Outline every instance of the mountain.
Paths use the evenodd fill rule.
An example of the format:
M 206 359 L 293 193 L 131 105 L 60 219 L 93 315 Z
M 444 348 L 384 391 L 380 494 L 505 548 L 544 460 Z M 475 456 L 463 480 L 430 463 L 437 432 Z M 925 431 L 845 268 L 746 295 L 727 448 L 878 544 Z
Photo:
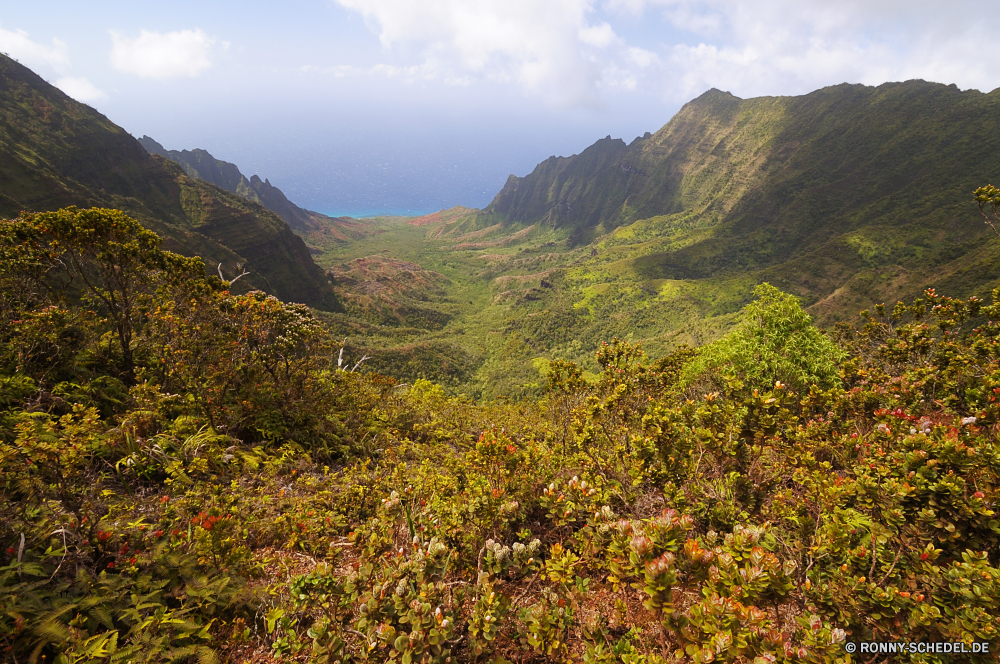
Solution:
M 298 234 L 315 233 L 323 243 L 331 241 L 337 243 L 350 242 L 369 235 L 372 230 L 364 223 L 349 217 L 332 217 L 300 207 L 290 201 L 279 188 L 272 186 L 268 179 L 262 180 L 256 174 L 247 179 L 235 164 L 217 159 L 204 149 L 184 150 L 167 150 L 151 137 L 144 135 L 138 142 L 150 153 L 164 157 L 180 165 L 189 177 L 208 182 L 236 195 L 259 204 L 277 214 Z M 320 249 L 310 246 L 312 253 L 320 253 Z
M 744 100 L 714 89 L 687 104 L 663 129 L 626 143 L 608 136 L 571 158 L 550 157 L 524 178 L 511 177 L 486 210 L 521 223 L 547 222 L 556 226 L 613 228 L 642 219 L 688 211 L 719 224 L 742 219 L 741 230 L 781 207 L 787 216 L 813 220 L 852 215 L 897 192 L 929 196 L 928 187 L 967 195 L 965 187 L 994 172 L 1000 161 L 991 147 L 1000 115 L 1000 93 L 960 92 L 956 87 L 919 81 L 871 86 L 843 84 L 796 97 L 766 97 Z
M 383 220 L 376 238 L 329 249 L 317 261 L 353 278 L 337 284 L 352 307 L 365 306 L 371 329 L 341 326 L 349 341 L 377 359 L 432 339 L 467 351 L 463 372 L 474 374 L 469 390 L 484 395 L 509 394 L 542 381 L 538 372 L 547 359 L 571 359 L 594 371 L 593 351 L 600 342 L 616 336 L 642 342 L 651 356 L 661 356 L 682 343 L 698 345 L 723 335 L 758 283 L 766 281 L 798 296 L 821 325 L 855 320 L 858 312 L 874 304 L 918 297 L 928 286 L 948 295 L 986 297 L 1000 282 L 1000 241 L 981 220 L 971 192 L 1000 175 L 1000 90 L 986 93 L 918 80 L 877 86 L 837 85 L 800 96 L 744 99 L 713 89 L 685 105 L 667 124 L 628 143 L 607 136 L 573 157 L 549 157 L 525 177 L 512 177 L 485 210 L 454 209 L 407 222 Z M 367 295 L 375 286 L 363 280 L 351 261 L 377 254 L 383 260 L 399 260 L 441 274 L 440 292 L 421 305 L 446 315 L 444 327 L 400 322 L 395 326 L 383 313 L 409 305 L 402 297 L 394 309 L 384 300 L 395 296 L 383 288 L 378 302 Z
M 178 163 L 190 177 L 204 180 L 221 188 L 255 202 L 276 213 L 292 228 L 299 231 L 315 229 L 325 221 L 328 225 L 339 220 L 301 208 L 288 200 L 281 190 L 255 175 L 248 180 L 235 164 L 216 159 L 208 152 L 202 149 L 186 150 L 167 150 L 151 137 L 145 135 L 138 141 L 149 153 L 159 155 Z
M 1000 90 L 986 94 L 918 80 L 873 87 L 843 84 L 796 97 L 766 97 L 744 100 L 714 89 L 685 105 L 662 129 L 628 143 L 607 137 L 573 157 L 548 159 L 523 179 L 512 176 L 485 211 L 482 223 L 541 224 L 565 230 L 571 244 L 598 240 L 607 260 L 624 260 L 637 278 L 697 280 L 764 270 L 813 302 L 831 295 L 860 273 L 886 267 L 920 275 L 911 281 L 955 280 L 953 260 L 982 250 L 986 230 L 970 200 L 972 190 L 1000 174 Z M 991 266 L 979 274 L 965 274 L 967 285 L 992 283 L 1000 274 Z
M 232 275 L 238 264 L 245 264 L 250 273 L 239 285 L 263 289 L 285 299 L 335 311 L 339 306 L 328 277 L 313 261 L 307 246 L 278 215 L 251 201 L 186 174 L 180 166 L 164 158 L 150 155 L 136 139 L 92 108 L 75 101 L 9 57 L 0 55 L 0 217 L 14 217 L 23 210 L 44 211 L 74 205 L 82 207 L 102 206 L 122 209 L 162 236 L 165 248 L 185 254 L 202 256 L 211 270 L 220 262 L 226 275 Z

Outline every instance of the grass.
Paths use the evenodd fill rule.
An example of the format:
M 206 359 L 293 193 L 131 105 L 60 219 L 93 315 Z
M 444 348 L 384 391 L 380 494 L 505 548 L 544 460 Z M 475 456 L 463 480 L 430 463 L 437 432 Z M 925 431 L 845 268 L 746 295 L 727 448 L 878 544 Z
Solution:
M 598 370 L 592 354 L 602 341 L 614 337 L 644 342 L 654 356 L 665 354 L 681 343 L 695 344 L 716 338 L 729 326 L 734 312 L 745 302 L 754 283 L 738 279 L 736 285 L 715 280 L 705 285 L 682 280 L 644 280 L 630 258 L 615 261 L 599 248 L 570 246 L 567 230 L 544 227 L 495 228 L 493 223 L 471 231 L 473 212 L 446 222 L 413 224 L 407 218 L 387 217 L 364 220 L 368 235 L 351 243 L 326 240 L 322 231 L 304 235 L 309 244 L 322 250 L 315 260 L 334 275 L 339 298 L 346 303 L 347 313 L 324 317 L 352 354 L 350 362 L 369 354 L 366 366 L 388 372 L 405 382 L 428 378 L 459 392 L 480 398 L 527 396 L 541 391 L 543 369 L 551 359 L 575 361 L 591 372 Z M 504 243 L 489 242 L 498 235 Z

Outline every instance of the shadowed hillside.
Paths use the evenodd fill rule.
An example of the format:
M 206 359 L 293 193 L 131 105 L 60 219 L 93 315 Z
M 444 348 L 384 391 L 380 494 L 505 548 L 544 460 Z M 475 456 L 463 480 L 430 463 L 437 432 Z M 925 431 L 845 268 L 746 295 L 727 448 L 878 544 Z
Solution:
M 163 236 L 165 247 L 181 253 L 203 256 L 210 267 L 222 262 L 227 278 L 236 273 L 237 265 L 244 264 L 250 273 L 239 285 L 264 289 L 286 300 L 332 309 L 338 306 L 327 278 L 312 260 L 307 247 L 277 215 L 256 204 L 203 181 L 188 177 L 180 167 L 165 159 L 149 155 L 136 139 L 93 109 L 75 101 L 9 57 L 0 55 L 0 216 L 13 217 L 23 210 L 44 211 L 74 205 L 82 207 L 102 206 L 123 209 Z
M 207 150 L 167 150 L 150 136 L 143 136 L 138 142 L 149 152 L 166 158 L 179 164 L 190 177 L 211 183 L 227 191 L 259 204 L 278 215 L 296 232 L 321 230 L 332 234 L 337 240 L 348 241 L 364 235 L 364 228 L 351 218 L 335 218 L 302 208 L 290 201 L 280 189 L 256 175 L 246 178 L 235 164 L 216 159 Z
M 1000 123 L 1000 95 L 917 81 L 871 87 L 843 84 L 798 97 L 767 97 L 744 100 L 713 89 L 689 103 L 661 130 L 629 143 L 607 137 L 573 157 L 547 159 L 525 178 L 512 177 L 486 210 L 526 225 L 538 221 L 580 229 L 602 225 L 605 231 L 646 218 L 683 213 L 702 225 L 733 224 L 727 235 L 745 234 L 772 223 L 787 231 L 820 228 L 827 234 L 853 217 L 856 223 L 884 217 L 892 196 L 906 195 L 909 209 L 904 218 L 913 219 L 913 203 L 940 196 L 950 197 L 952 210 L 976 183 L 996 172 L 998 166 L 996 129 Z M 920 207 L 917 215 L 942 215 Z

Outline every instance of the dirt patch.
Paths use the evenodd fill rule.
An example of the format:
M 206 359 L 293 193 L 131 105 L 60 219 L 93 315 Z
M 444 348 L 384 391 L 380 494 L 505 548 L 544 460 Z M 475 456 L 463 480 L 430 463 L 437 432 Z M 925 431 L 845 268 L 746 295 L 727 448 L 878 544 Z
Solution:
M 442 210 L 431 214 L 413 218 L 408 223 L 414 226 L 420 226 L 436 224 L 446 224 L 462 216 L 474 213 L 478 210 L 461 206 L 456 206 L 446 210 Z

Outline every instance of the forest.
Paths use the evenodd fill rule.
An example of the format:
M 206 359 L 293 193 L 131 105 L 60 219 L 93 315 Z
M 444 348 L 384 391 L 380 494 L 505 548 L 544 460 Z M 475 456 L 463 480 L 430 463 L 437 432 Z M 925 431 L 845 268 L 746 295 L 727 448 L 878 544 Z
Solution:
M 725 335 L 697 348 L 681 346 L 652 358 L 639 345 L 611 337 L 593 349 L 596 374 L 568 361 L 547 362 L 541 396 L 476 400 L 421 378 L 405 383 L 367 368 L 311 309 L 217 278 L 201 261 L 164 250 L 158 235 L 118 209 L 69 207 L 0 221 L 0 656 L 10 662 L 436 662 L 696 662 L 868 662 L 877 657 L 850 653 L 848 645 L 876 641 L 958 642 L 991 650 L 963 655 L 961 661 L 992 662 L 1000 645 L 1000 444 L 1000 288 L 989 301 L 928 291 L 906 303 L 874 304 L 854 321 L 820 330 L 794 296 L 762 282 Z M 955 655 L 906 653 L 891 661 L 956 662 Z M 980 208 L 996 212 L 1000 190 L 979 189 Z

